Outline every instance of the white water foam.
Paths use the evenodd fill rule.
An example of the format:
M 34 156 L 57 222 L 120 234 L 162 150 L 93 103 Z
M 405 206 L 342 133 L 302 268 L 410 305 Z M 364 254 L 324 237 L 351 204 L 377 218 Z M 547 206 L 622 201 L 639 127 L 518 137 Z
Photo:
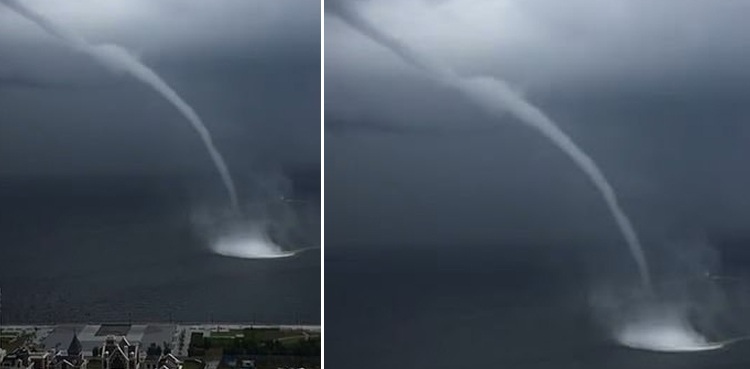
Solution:
M 623 290 L 606 287 L 594 288 L 590 297 L 590 303 L 596 317 L 610 333 L 612 339 L 617 343 L 628 348 L 656 352 L 679 353 L 717 350 L 739 341 L 747 339 L 736 335 L 742 331 L 728 331 L 715 324 L 719 317 L 728 318 L 727 311 L 717 308 L 717 296 L 708 294 L 703 290 L 696 288 L 688 288 L 683 285 L 686 281 L 668 284 L 659 297 L 639 289 L 632 290 L 630 294 L 623 294 Z M 713 334 L 708 336 L 694 324 L 700 322 L 700 327 L 707 329 Z M 708 285 L 711 290 L 719 287 Z M 721 340 L 722 337 L 735 337 Z
M 615 332 L 615 339 L 624 346 L 641 350 L 664 352 L 690 352 L 716 350 L 724 347 L 727 342 L 711 342 L 694 330 L 687 321 L 676 315 L 666 314 L 660 317 L 652 317 L 627 323 L 619 331 Z
M 219 236 L 215 242 L 211 245 L 212 250 L 216 253 L 224 256 L 251 259 L 269 259 L 290 257 L 296 255 L 297 251 L 285 251 L 266 236 L 265 233 L 258 230 L 250 230 L 249 232 L 241 233 L 235 233 Z

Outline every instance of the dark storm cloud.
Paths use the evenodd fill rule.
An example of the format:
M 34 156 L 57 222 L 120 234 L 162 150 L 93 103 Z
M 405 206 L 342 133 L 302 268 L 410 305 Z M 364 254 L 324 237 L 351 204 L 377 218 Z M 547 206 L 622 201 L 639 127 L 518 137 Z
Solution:
M 547 113 L 594 158 L 619 192 L 622 203 L 651 250 L 671 239 L 707 233 L 721 238 L 727 232 L 750 232 L 750 202 L 745 194 L 750 178 L 742 163 L 750 154 L 749 87 L 750 27 L 740 18 L 750 5 L 740 2 L 650 1 L 469 1 L 373 0 L 353 2 L 369 20 L 426 54 L 444 60 L 465 76 L 489 75 L 505 79 Z M 326 141 L 329 225 L 328 245 L 399 244 L 589 244 L 625 252 L 622 242 L 597 193 L 581 172 L 554 147 L 510 117 L 494 119 L 473 108 L 462 97 L 430 82 L 387 50 L 361 35 L 330 14 L 326 23 L 326 109 L 337 115 Z M 453 133 L 439 136 L 411 134 L 409 126 L 475 128 L 498 125 L 477 137 Z M 360 135 L 341 135 L 346 123 Z
M 236 176 L 243 177 L 262 167 L 314 167 L 318 166 L 320 101 L 320 3 L 313 1 L 170 1 L 107 1 L 74 0 L 62 4 L 31 0 L 24 3 L 94 43 L 113 43 L 124 46 L 169 83 L 203 118 Z M 193 172 L 212 173 L 213 169 L 193 131 L 172 107 L 152 91 L 126 76 L 116 74 L 61 44 L 31 23 L 0 5 L 0 173 L 6 175 L 169 173 Z

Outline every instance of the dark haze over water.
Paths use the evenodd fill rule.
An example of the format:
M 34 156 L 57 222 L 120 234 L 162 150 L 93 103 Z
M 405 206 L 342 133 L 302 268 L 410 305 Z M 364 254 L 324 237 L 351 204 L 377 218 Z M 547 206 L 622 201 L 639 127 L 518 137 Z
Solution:
M 7 323 L 37 323 L 103 321 L 227 321 L 270 323 L 297 323 L 318 324 L 320 320 L 320 254 L 316 251 L 306 252 L 292 258 L 273 260 L 246 260 L 219 256 L 209 252 L 205 240 L 191 220 L 196 180 L 188 178 L 168 177 L 72 177 L 4 178 L 0 180 L 0 279 L 3 321 Z M 298 200 L 293 206 L 299 222 L 297 239 L 309 245 L 319 245 L 319 171 L 301 171 L 291 175 L 291 192 L 286 195 Z M 215 178 L 208 177 L 196 183 L 211 183 L 208 191 L 197 191 L 205 194 L 213 192 Z M 217 187 L 216 204 L 222 204 L 221 188 Z
M 422 248 L 417 252 L 412 245 L 396 252 L 391 248 L 368 252 L 334 251 L 329 247 L 326 254 L 326 344 L 337 349 L 325 355 L 331 368 L 464 368 L 468 367 L 549 369 L 568 368 L 706 368 L 743 368 L 750 364 L 750 342 L 739 343 L 722 350 L 698 353 L 670 354 L 637 351 L 618 346 L 595 321 L 587 302 L 591 284 L 596 281 L 584 258 L 561 248 L 549 248 L 543 255 L 511 254 L 464 245 L 451 248 Z M 730 269 L 738 270 L 749 265 L 746 251 L 743 259 L 736 258 Z

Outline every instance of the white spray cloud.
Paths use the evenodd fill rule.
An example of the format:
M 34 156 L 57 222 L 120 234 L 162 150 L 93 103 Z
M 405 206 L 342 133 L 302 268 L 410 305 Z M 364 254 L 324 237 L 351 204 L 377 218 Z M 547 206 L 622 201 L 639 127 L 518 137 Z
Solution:
M 189 122 L 199 135 L 221 177 L 234 210 L 238 211 L 238 200 L 235 186 L 228 168 L 222 156 L 214 144 L 210 132 L 195 111 L 165 82 L 152 70 L 139 61 L 125 49 L 115 45 L 92 45 L 82 38 L 55 23 L 16 0 L 0 0 L 0 2 L 20 15 L 34 23 L 51 35 L 59 39 L 73 49 L 88 55 L 104 66 L 116 72 L 126 73 L 150 87 L 171 103 Z
M 618 203 L 616 193 L 594 161 L 584 152 L 549 118 L 540 110 L 525 100 L 511 89 L 505 82 L 491 77 L 471 78 L 464 78 L 455 73 L 449 66 L 419 53 L 398 39 L 383 32 L 365 18 L 349 3 L 342 1 L 329 2 L 328 9 L 352 27 L 367 37 L 392 51 L 409 64 L 424 72 L 427 76 L 461 92 L 471 101 L 497 117 L 508 111 L 525 124 L 536 130 L 565 152 L 590 179 L 600 192 L 620 230 L 638 267 L 642 283 L 647 290 L 651 290 L 651 282 L 648 265 L 638 237 L 630 221 Z
M 285 251 L 268 237 L 264 230 L 257 226 L 243 227 L 242 232 L 234 232 L 220 235 L 212 245 L 212 250 L 221 255 L 242 258 L 259 259 L 282 258 L 295 255 L 296 251 Z
M 741 278 L 725 276 L 690 265 L 674 265 L 668 278 L 661 278 L 655 288 L 658 292 L 658 298 L 639 289 L 612 288 L 612 282 L 598 280 L 590 291 L 589 302 L 595 319 L 611 332 L 611 338 L 621 345 L 635 349 L 664 352 L 685 352 L 715 350 L 749 339 L 750 326 L 744 320 L 748 298 L 747 282 Z M 695 247 L 686 242 L 682 250 Z M 675 264 L 685 264 L 686 261 L 675 260 Z M 688 260 L 692 264 L 698 260 Z
M 306 251 L 317 249 L 319 247 L 305 247 L 288 250 L 282 247 L 277 240 L 272 237 L 268 227 L 275 221 L 270 214 L 266 214 L 264 209 L 243 209 L 243 218 L 236 217 L 235 214 L 228 213 L 221 214 L 217 213 L 214 207 L 194 207 L 191 217 L 194 229 L 198 231 L 201 236 L 206 239 L 208 248 L 214 253 L 225 256 L 248 259 L 271 259 L 291 257 Z
M 700 334 L 696 332 L 681 310 L 670 307 L 659 309 L 657 308 L 642 312 L 640 316 L 629 321 L 615 330 L 614 335 L 617 341 L 625 346 L 637 349 L 666 352 L 681 352 L 714 350 L 724 347 L 725 342 L 710 342 Z
M 628 295 L 614 294 L 611 288 L 595 289 L 590 297 L 590 303 L 596 317 L 611 333 L 613 340 L 622 345 L 633 349 L 662 352 L 690 352 L 716 350 L 748 338 L 743 332 L 735 330 L 729 330 L 716 324 L 725 319 L 732 317 L 734 313 L 725 306 L 718 310 L 711 306 L 716 303 L 715 298 L 720 289 L 713 279 L 700 278 L 689 281 L 711 288 L 695 290 L 691 287 L 686 289 L 688 281 L 681 279 L 662 287 L 674 290 L 668 298 L 661 298 L 657 301 L 651 296 L 644 296 L 641 291 Z M 704 331 L 714 332 L 710 340 Z

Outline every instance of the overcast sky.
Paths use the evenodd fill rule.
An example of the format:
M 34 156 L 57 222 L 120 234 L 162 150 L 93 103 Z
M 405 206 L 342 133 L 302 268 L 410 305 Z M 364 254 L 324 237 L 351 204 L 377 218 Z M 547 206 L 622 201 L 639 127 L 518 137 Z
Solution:
M 742 19 L 750 9 L 750 1 L 707 2 L 703 1 L 592 0 L 556 1 L 543 0 L 353 0 L 362 14 L 382 29 L 428 55 L 450 64 L 464 76 L 490 75 L 505 80 L 541 108 L 593 156 L 619 193 L 621 202 L 650 250 L 677 240 L 706 236 L 717 237 L 750 233 L 750 204 L 748 163 L 750 137 L 750 25 Z M 325 26 L 326 120 L 326 180 L 326 247 L 337 248 L 457 245 L 472 247 L 524 244 L 587 244 L 624 250 L 624 245 L 597 192 L 575 166 L 552 145 L 509 116 L 500 121 L 483 113 L 454 92 L 426 78 L 385 49 L 362 36 L 329 12 Z
M 316 1 L 292 0 L 223 0 L 219 1 L 129 0 L 96 1 L 90 0 L 72 0 L 65 3 L 31 0 L 23 3 L 94 43 L 114 43 L 125 47 L 158 73 L 194 108 L 213 132 L 217 147 L 223 152 L 231 169 L 240 176 L 258 166 L 318 167 L 319 163 L 320 69 L 320 4 Z M 23 175 L 213 173 L 213 168 L 196 134 L 174 108 L 149 89 L 128 77 L 111 73 L 86 57 L 66 48 L 33 24 L 0 5 L 0 174 L 7 177 Z

